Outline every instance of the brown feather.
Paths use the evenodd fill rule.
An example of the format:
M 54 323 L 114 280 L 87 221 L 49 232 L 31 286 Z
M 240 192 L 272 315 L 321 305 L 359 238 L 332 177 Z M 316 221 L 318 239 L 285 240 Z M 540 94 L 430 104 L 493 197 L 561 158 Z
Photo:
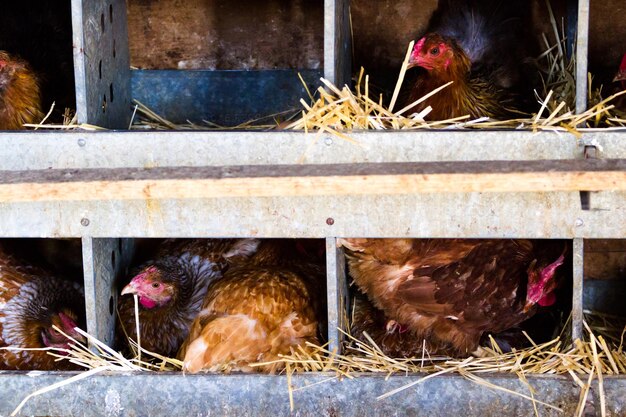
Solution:
M 0 51 L 0 130 L 11 130 L 24 129 L 23 125 L 27 123 L 38 123 L 42 120 L 43 116 L 41 109 L 41 97 L 38 79 L 27 62 L 16 57 L 10 55 L 4 51 Z
M 258 239 L 168 239 L 161 243 L 153 259 L 146 262 L 131 273 L 131 278 L 143 273 L 149 281 L 170 286 L 171 298 L 167 303 L 149 308 L 139 305 L 139 317 L 142 348 L 166 356 L 175 356 L 189 332 L 189 327 L 199 312 L 209 284 L 214 280 L 221 278 L 225 270 L 233 263 L 240 262 L 253 254 L 257 249 Z M 134 302 L 133 296 L 121 296 L 118 305 L 119 319 L 116 330 L 118 343 L 123 350 L 130 352 L 127 335 L 137 341 Z
M 318 265 L 290 258 L 284 251 L 283 242 L 270 242 L 262 243 L 258 255 L 245 264 L 233 267 L 226 272 L 223 278 L 210 285 L 205 298 L 202 311 L 193 324 L 188 338 L 178 355 L 185 363 L 184 368 L 190 372 L 228 370 L 275 372 L 283 367 L 279 363 L 252 369 L 249 364 L 255 362 L 277 360 L 280 354 L 286 354 L 298 346 L 305 347 L 306 342 L 319 343 L 320 318 L 323 310 L 322 300 L 324 276 L 322 268 Z
M 525 240 L 445 239 L 402 239 L 398 242 L 393 242 L 388 239 L 373 239 L 363 242 L 356 242 L 350 239 L 340 239 L 340 243 L 351 249 L 347 254 L 350 274 L 358 286 L 387 317 L 407 327 L 420 339 L 425 338 L 431 346 L 449 346 L 448 354 L 463 354 L 475 350 L 483 332 L 498 333 L 518 324 L 535 313 L 536 307 L 523 311 L 526 304 L 526 288 L 529 279 L 528 272 L 530 266 L 540 268 L 557 258 L 558 254 L 551 260 L 542 243 Z

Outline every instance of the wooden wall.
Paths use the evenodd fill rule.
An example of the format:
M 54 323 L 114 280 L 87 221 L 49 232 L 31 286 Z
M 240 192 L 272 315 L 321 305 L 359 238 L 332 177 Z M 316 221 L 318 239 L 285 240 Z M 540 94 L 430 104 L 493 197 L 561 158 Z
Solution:
M 202 69 L 225 70 L 234 69 L 321 68 L 323 64 L 323 0 L 128 0 L 129 35 L 131 66 L 146 69 Z

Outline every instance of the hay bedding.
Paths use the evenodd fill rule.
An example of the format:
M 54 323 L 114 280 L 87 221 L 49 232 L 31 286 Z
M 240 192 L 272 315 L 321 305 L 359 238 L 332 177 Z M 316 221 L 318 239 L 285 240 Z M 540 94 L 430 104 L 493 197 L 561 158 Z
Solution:
M 310 350 L 298 349 L 280 359 L 285 365 L 290 405 L 294 408 L 293 392 L 307 388 L 292 386 L 293 373 L 312 372 L 325 372 L 333 374 L 328 380 L 357 377 L 363 373 L 382 373 L 386 375 L 423 373 L 427 375 L 393 391 L 382 394 L 379 399 L 388 397 L 417 384 L 427 383 L 428 379 L 447 374 L 458 374 L 471 381 L 494 390 L 502 390 L 532 402 L 537 416 L 539 404 L 558 410 L 556 406 L 538 401 L 526 376 L 536 374 L 569 375 L 581 391 L 576 416 L 582 416 L 593 379 L 598 381 L 601 413 L 606 416 L 606 402 L 603 386 L 604 375 L 626 375 L 626 354 L 624 347 L 626 328 L 623 318 L 585 311 L 585 339 L 571 341 L 563 335 L 551 341 L 539 344 L 531 340 L 531 347 L 504 354 L 492 340 L 492 346 L 483 347 L 483 357 L 462 359 L 430 356 L 426 350 L 418 358 L 389 358 L 370 338 L 367 344 L 346 333 L 343 354 L 328 350 L 326 346 L 310 346 Z M 615 111 L 612 101 L 626 92 L 622 92 L 603 99 L 601 87 L 592 89 L 592 79 L 589 75 L 589 109 L 578 115 L 573 110 L 575 98 L 574 59 L 566 60 L 564 52 L 565 38 L 551 15 L 556 43 L 551 46 L 544 35 L 546 50 L 541 57 L 544 61 L 542 94 L 536 94 L 541 109 L 531 117 L 496 122 L 485 118 L 471 120 L 467 116 L 441 121 L 425 121 L 429 108 L 419 113 L 405 114 L 408 107 L 393 111 L 402 84 L 412 44 L 408 49 L 391 102 L 386 106 L 381 97 L 370 97 L 370 80 L 362 68 L 353 91 L 346 86 L 341 89 L 324 79 L 316 92 L 317 99 L 309 92 L 310 104 L 301 99 L 303 109 L 297 116 L 280 124 L 281 129 L 326 132 L 352 142 L 345 130 L 489 129 L 494 128 L 525 129 L 539 131 L 569 132 L 578 135 L 587 128 L 621 129 L 626 127 L 626 118 Z M 62 352 L 52 349 L 47 353 L 81 366 L 86 370 L 57 384 L 27 395 L 12 415 L 16 415 L 30 398 L 102 372 L 155 371 L 173 371 L 182 369 L 182 361 L 161 356 L 141 348 L 141 341 L 131 341 L 135 356 L 127 358 L 81 330 L 94 350 L 75 341 L 71 350 Z M 201 125 L 190 123 L 179 125 L 170 122 L 136 101 L 130 129 L 174 129 L 181 130 L 234 129 L 274 129 L 277 123 L 262 123 L 273 118 L 283 117 L 290 113 L 271 115 L 265 120 L 252 121 L 230 128 L 221 127 L 206 121 Z M 529 389 L 528 395 L 496 386 L 480 375 L 494 372 L 515 374 Z M 46 124 L 47 115 L 40 124 L 25 126 L 32 129 L 99 130 L 97 126 L 78 124 L 75 116 L 67 112 L 63 125 Z M 416 102 L 421 102 L 449 85 L 444 85 Z
M 626 91 L 622 91 L 607 98 L 602 98 L 602 86 L 595 87 L 589 74 L 588 91 L 589 109 L 579 114 L 575 113 L 575 57 L 566 58 L 566 40 L 563 27 L 559 30 L 555 17 L 548 6 L 555 41 L 551 44 L 546 35 L 542 36 L 545 50 L 538 58 L 542 83 L 540 91 L 534 91 L 540 109 L 529 117 L 498 121 L 482 118 L 471 120 L 468 115 L 446 120 L 432 121 L 424 120 L 433 109 L 427 108 L 418 113 L 408 113 L 409 109 L 450 85 L 445 84 L 407 106 L 396 110 L 395 105 L 403 83 L 413 42 L 409 44 L 391 100 L 386 105 L 382 95 L 372 96 L 369 77 L 362 68 L 356 79 L 354 91 L 347 86 L 340 88 L 324 78 L 320 79 L 322 84 L 313 95 L 302 79 L 309 101 L 301 99 L 302 110 L 295 116 L 291 110 L 228 128 L 219 126 L 206 121 L 201 125 L 190 123 L 177 125 L 165 120 L 140 103 L 136 103 L 137 122 L 130 127 L 136 129 L 234 129 L 275 129 L 326 132 L 345 140 L 352 141 L 345 131 L 366 130 L 470 129 L 516 129 L 521 130 L 567 132 L 579 135 L 581 131 L 598 128 L 606 129 L 626 129 L 626 116 L 618 112 L 612 103 Z M 274 124 L 267 124 L 272 119 L 276 120 Z

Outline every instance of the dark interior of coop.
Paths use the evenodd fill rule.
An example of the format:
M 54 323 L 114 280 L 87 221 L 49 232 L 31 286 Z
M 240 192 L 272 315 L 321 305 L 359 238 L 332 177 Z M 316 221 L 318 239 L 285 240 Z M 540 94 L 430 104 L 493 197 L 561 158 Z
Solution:
M 39 79 L 42 98 L 42 107 L 45 113 L 49 113 L 45 123 L 62 124 L 66 119 L 70 121 L 76 112 L 75 83 L 74 78 L 71 0 L 27 0 L 16 2 L 4 2 L 0 16 L 0 49 L 28 61 Z
M 622 346 L 624 341 L 624 334 L 623 330 L 626 323 L 626 306 L 623 302 L 626 298 L 626 240 L 620 239 L 589 239 L 584 242 L 585 255 L 583 295 L 583 304 L 585 320 L 592 326 L 603 330 L 602 336 L 617 346 Z
M 589 31 L 588 70 L 591 77 L 591 91 L 601 88 L 603 99 L 624 89 L 624 82 L 613 81 L 624 56 L 624 44 L 626 37 L 626 26 L 623 17 L 626 13 L 626 3 L 622 0 L 612 0 L 604 1 L 590 0 Z M 590 95 L 591 104 L 595 104 L 599 99 Z M 623 95 L 620 99 L 624 102 Z

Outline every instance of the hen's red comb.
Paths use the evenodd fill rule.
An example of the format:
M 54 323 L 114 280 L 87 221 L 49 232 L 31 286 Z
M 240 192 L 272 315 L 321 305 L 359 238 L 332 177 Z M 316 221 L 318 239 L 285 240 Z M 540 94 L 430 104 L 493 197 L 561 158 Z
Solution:
M 65 330 L 70 329 L 74 330 L 74 327 L 78 327 L 77 326 L 74 320 L 70 317 L 62 312 L 59 312 L 58 314 L 64 327 L 65 327 Z
M 626 54 L 624 54 L 624 55 L 621 62 L 620 67 L 619 66 L 620 71 L 626 71 Z

